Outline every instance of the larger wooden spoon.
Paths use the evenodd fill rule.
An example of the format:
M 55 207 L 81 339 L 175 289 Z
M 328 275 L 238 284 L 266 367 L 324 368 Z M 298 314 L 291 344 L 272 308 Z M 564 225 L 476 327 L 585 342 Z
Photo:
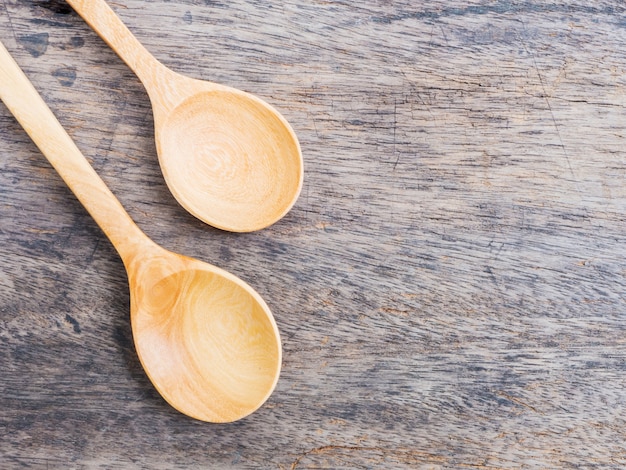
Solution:
M 244 417 L 262 405 L 274 389 L 281 366 L 281 347 L 279 333 L 271 312 L 261 297 L 248 285 L 230 273 L 209 264 L 167 251 L 150 240 L 136 225 L 75 145 L 2 44 L 0 42 L 0 97 L 109 238 L 122 258 L 128 274 L 131 297 L 131 323 L 137 354 L 147 374 L 158 391 L 175 409 L 200 420 L 215 422 L 229 422 Z
M 154 58 L 133 35 L 103 0 L 66 0 L 128 65 L 136 73 L 148 92 L 153 108 L 157 150 L 163 174 L 170 190 L 181 205 L 198 218 L 218 228 L 239 232 L 258 230 L 274 223 L 286 214 L 294 204 L 301 190 L 303 174 L 302 156 L 297 137 L 288 123 L 275 109 L 260 99 L 242 91 L 217 84 L 185 77 L 170 70 Z

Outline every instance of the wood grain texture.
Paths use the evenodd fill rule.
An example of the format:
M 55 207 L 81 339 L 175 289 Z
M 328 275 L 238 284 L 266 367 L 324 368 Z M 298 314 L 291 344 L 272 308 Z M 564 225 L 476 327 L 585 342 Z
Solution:
M 206 425 L 189 419 L 168 408 L 145 378 L 132 345 L 125 273 L 112 247 L 4 108 L 0 110 L 0 358 L 0 454 L 3 468 L 465 468 L 623 468 L 626 464 L 626 346 L 625 342 L 626 114 L 626 8 L 618 1 L 438 1 L 309 2 L 117 0 L 112 6 L 155 57 L 178 71 L 254 93 L 275 105 L 297 131 L 305 159 L 305 181 L 301 198 L 284 220 L 261 232 L 235 235 L 209 228 L 182 210 L 169 193 L 158 168 L 148 96 L 127 66 L 61 1 L 3 1 L 0 8 L 0 35 L 74 139 L 143 230 L 163 246 L 213 263 L 247 280 L 270 305 L 283 337 L 283 370 L 275 392 L 262 410 L 232 425 Z

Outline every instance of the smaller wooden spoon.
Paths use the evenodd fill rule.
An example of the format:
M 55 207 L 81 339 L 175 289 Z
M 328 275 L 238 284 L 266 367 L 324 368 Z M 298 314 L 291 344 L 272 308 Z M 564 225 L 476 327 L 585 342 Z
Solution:
M 230 273 L 209 264 L 167 251 L 148 238 L 134 223 L 73 142 L 3 45 L 0 42 L 0 97 L 115 246 L 127 269 L 131 296 L 131 323 L 135 345 L 140 361 L 155 387 L 174 408 L 196 419 L 213 422 L 227 422 L 239 419 L 253 412 L 265 402 L 275 387 L 281 367 L 281 347 L 279 333 L 271 312 L 261 297 L 248 285 Z
M 273 108 L 259 98 L 239 90 L 213 83 L 194 79 L 175 73 L 163 65 L 147 51 L 103 0 L 66 0 L 128 65 L 137 75 L 147 90 L 153 107 L 157 152 L 164 177 L 170 190 L 181 205 L 198 218 L 213 226 L 229 231 L 244 232 L 253 231 L 269 226 L 284 216 L 294 204 L 302 188 L 303 168 L 301 150 L 296 135 L 286 120 Z

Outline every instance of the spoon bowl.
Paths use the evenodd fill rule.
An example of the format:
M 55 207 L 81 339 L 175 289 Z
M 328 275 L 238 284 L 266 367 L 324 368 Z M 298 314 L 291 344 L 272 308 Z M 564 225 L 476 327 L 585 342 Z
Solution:
M 279 112 L 259 98 L 239 90 L 214 83 L 191 78 L 175 73 L 152 56 L 122 22 L 104 0 L 66 0 L 128 65 L 142 82 L 151 100 L 154 115 L 156 144 L 161 168 L 168 187 L 179 203 L 192 214 L 207 223 L 224 230 L 246 232 L 262 229 L 278 221 L 292 208 L 301 191 L 303 176 L 302 154 L 298 140 L 291 126 Z
M 165 179 L 173 195 L 192 214 L 218 228 L 233 231 L 251 231 L 268 226 L 283 217 L 295 201 L 294 196 L 300 192 L 301 166 L 293 164 L 295 155 L 299 154 L 298 144 L 284 119 L 265 103 L 245 93 L 233 89 L 200 91 L 180 103 L 164 119 L 155 121 L 157 150 Z
M 280 370 L 281 352 L 278 330 L 269 309 L 261 297 L 244 282 L 227 272 L 203 262 L 171 253 L 154 246 L 150 255 L 144 255 L 127 267 L 131 289 L 131 322 L 137 354 L 149 378 L 166 401 L 181 412 L 200 420 L 214 422 L 226 422 L 241 418 L 251 413 L 267 400 L 276 385 Z
M 204 262 L 168 251 L 155 243 L 140 230 L 79 150 L 2 44 L 0 44 L 0 98 L 16 118 L 108 237 L 122 258 L 128 275 L 131 301 L 131 323 L 136 350 L 148 377 L 167 402 L 183 413 L 200 420 L 214 422 L 229 422 L 243 418 L 259 408 L 268 398 L 276 385 L 280 371 L 282 355 L 279 331 L 270 310 L 258 293 L 242 280 L 221 269 Z

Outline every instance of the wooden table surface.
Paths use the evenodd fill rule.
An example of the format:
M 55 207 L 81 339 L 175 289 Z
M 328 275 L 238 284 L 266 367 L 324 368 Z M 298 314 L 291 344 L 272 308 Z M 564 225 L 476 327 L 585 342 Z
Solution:
M 283 1 L 117 0 L 111 5 L 156 58 L 177 71 L 256 93 L 282 111 L 299 135 L 305 160 L 305 182 L 301 198 L 286 218 L 257 233 L 233 234 L 209 227 L 185 212 L 168 192 L 157 163 L 149 98 L 133 73 L 63 0 L 1 0 L 0 37 L 110 188 L 145 232 L 162 246 L 224 267 L 253 285 L 272 308 L 282 335 L 284 358 L 280 382 L 266 405 L 249 417 L 227 426 L 197 422 L 170 408 L 153 388 L 137 360 L 129 324 L 129 296 L 125 272 L 115 250 L 5 108 L 0 109 L 0 469 L 419 468 L 624 468 L 626 463 L 626 10 L 622 2 L 472 0 L 390 1 Z

